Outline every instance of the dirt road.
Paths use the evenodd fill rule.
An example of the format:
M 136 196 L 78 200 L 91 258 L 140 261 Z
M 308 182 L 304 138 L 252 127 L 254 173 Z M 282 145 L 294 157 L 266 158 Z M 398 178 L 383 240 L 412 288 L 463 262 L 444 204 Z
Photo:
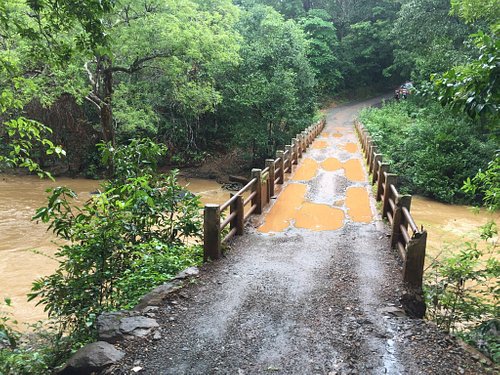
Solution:
M 390 251 L 385 227 L 376 214 L 366 173 L 352 125 L 353 118 L 360 108 L 376 102 L 367 101 L 333 109 L 328 112 L 326 129 L 305 155 L 303 160 L 280 193 L 274 205 L 247 230 L 247 234 L 235 241 L 224 259 L 204 267 L 197 282 L 186 288 L 156 313 L 155 318 L 161 325 L 161 339 L 149 339 L 129 345 L 127 357 L 113 373 L 130 375 L 133 367 L 141 367 L 140 374 L 459 374 L 476 374 L 484 372 L 454 340 L 438 332 L 432 325 L 405 317 L 398 307 L 402 289 L 399 262 L 394 252 Z

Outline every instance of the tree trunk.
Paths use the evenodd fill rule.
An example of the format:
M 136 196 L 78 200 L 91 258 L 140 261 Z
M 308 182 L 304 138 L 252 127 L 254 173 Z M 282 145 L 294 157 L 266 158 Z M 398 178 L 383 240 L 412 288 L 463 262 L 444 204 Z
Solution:
M 102 93 L 102 99 L 100 117 L 103 134 L 103 140 L 106 142 L 111 142 L 112 145 L 115 145 L 115 133 L 112 109 L 113 80 L 113 73 L 111 69 L 111 59 L 105 55 L 102 59 L 103 67 L 104 66 L 102 80 L 103 78 Z

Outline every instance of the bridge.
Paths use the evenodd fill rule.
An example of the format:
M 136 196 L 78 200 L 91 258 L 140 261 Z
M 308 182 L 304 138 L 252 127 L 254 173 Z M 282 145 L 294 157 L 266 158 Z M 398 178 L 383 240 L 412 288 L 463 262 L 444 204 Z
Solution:
M 207 262 L 193 282 L 175 294 L 153 314 L 161 327 L 159 338 L 128 346 L 126 357 L 112 373 L 125 374 L 138 367 L 141 374 L 395 374 L 442 374 L 480 373 L 456 342 L 440 333 L 435 326 L 425 324 L 419 319 L 410 319 L 408 315 L 422 315 L 421 288 L 426 233 L 411 218 L 411 197 L 399 194 L 396 179 L 361 124 L 354 122 L 356 114 L 362 107 L 375 104 L 375 100 L 327 110 L 325 121 L 315 124 L 299 135 L 261 169 L 254 169 L 247 185 L 222 205 L 207 205 L 205 209 L 205 257 Z

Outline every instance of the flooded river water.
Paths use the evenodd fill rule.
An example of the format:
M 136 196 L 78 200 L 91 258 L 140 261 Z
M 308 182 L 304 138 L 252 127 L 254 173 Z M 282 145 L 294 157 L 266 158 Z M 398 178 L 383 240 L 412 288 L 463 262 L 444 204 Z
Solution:
M 33 177 L 0 176 L 0 298 L 11 297 L 13 304 L 12 314 L 21 323 L 33 323 L 46 317 L 42 308 L 26 301 L 26 296 L 33 281 L 38 278 L 52 273 L 58 263 L 52 258 L 57 248 L 54 236 L 46 230 L 46 225 L 30 221 L 37 207 L 44 206 L 47 194 L 45 190 L 51 187 L 65 185 L 76 191 L 83 202 L 90 197 L 90 193 L 98 188 L 99 181 L 92 180 L 61 178 L 54 182 Z M 462 238 L 472 239 L 471 235 L 477 227 L 492 218 L 500 223 L 500 215 L 492 216 L 486 213 L 474 214 L 469 207 L 446 205 L 414 196 L 411 210 L 418 224 L 422 224 L 429 232 L 428 256 L 435 257 L 440 253 L 444 243 L 449 243 L 448 251 L 454 251 L 453 243 L 462 242 Z M 223 203 L 229 198 L 229 192 L 221 188 L 217 182 L 210 180 L 180 178 L 180 182 L 191 191 L 200 195 L 203 203 Z
M 21 323 L 33 323 L 46 317 L 42 307 L 26 301 L 26 295 L 29 291 L 32 282 L 38 278 L 51 274 L 57 266 L 57 262 L 52 258 L 58 246 L 55 237 L 51 232 L 47 232 L 47 225 L 30 221 L 36 209 L 46 204 L 47 189 L 53 187 L 64 185 L 73 189 L 78 194 L 80 201 L 85 201 L 91 196 L 90 192 L 95 191 L 99 186 L 99 181 L 82 179 L 59 178 L 54 182 L 46 179 L 41 181 L 38 177 L 25 176 L 21 177 L 1 175 L 0 180 L 0 301 L 7 297 L 12 299 L 13 308 L 9 311 L 13 313 L 13 317 Z M 187 187 L 191 191 L 200 195 L 203 203 L 223 203 L 229 198 L 229 192 L 221 188 L 217 182 L 210 180 L 180 178 L 179 182 Z

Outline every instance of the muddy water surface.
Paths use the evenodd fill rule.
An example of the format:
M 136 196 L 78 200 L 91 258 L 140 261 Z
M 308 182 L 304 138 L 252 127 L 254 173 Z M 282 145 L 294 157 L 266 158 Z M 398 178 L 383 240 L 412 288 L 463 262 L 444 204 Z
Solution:
M 7 297 L 12 297 L 14 317 L 21 323 L 33 323 L 46 317 L 42 308 L 26 301 L 26 295 L 29 291 L 32 282 L 38 278 L 51 274 L 57 266 L 57 262 L 52 258 L 58 246 L 55 237 L 47 229 L 45 224 L 32 222 L 31 218 L 37 209 L 46 203 L 47 189 L 53 187 L 64 185 L 70 187 L 78 193 L 81 203 L 91 197 L 90 193 L 99 187 L 99 181 L 82 179 L 59 178 L 54 182 L 27 176 L 20 177 L 1 175 L 0 180 L 0 299 Z M 220 184 L 212 180 L 192 179 L 180 177 L 179 182 L 193 192 L 199 194 L 203 203 L 224 203 L 229 197 L 229 191 L 220 188 Z
M 423 197 L 413 196 L 411 206 L 411 212 L 418 226 L 423 225 L 428 232 L 426 259 L 426 263 L 429 264 L 433 258 L 450 254 L 459 250 L 461 245 L 467 241 L 477 241 L 481 242 L 478 232 L 478 228 L 483 225 L 492 220 L 500 226 L 500 214 L 495 214 L 482 210 L 478 212 L 471 207 L 459 205 L 452 205 L 439 203 Z

